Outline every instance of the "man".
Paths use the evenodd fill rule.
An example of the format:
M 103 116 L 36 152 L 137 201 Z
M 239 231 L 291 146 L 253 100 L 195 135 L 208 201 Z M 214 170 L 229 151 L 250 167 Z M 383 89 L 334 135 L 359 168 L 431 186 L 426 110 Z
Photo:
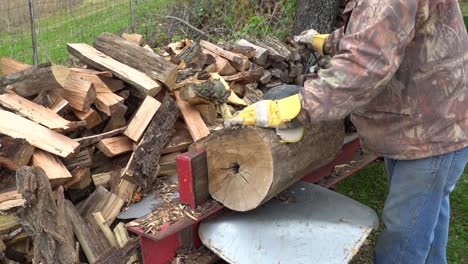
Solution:
M 382 216 L 385 229 L 378 239 L 375 251 L 375 263 L 446 263 L 446 250 L 449 222 L 449 194 L 462 174 L 468 159 L 468 38 L 457 0 L 349 0 L 344 12 L 347 17 L 346 25 L 329 35 L 321 35 L 312 29 L 295 38 L 298 43 L 311 44 L 318 51 L 332 57 L 329 67 L 319 73 L 319 79 L 308 80 L 299 94 L 277 101 L 261 101 L 243 110 L 233 119 L 227 122 L 227 126 L 238 125 L 255 125 L 263 127 L 277 127 L 296 117 L 303 122 L 314 122 L 322 120 L 342 119 L 350 113 L 360 136 L 363 148 L 384 157 L 390 181 L 390 189 Z

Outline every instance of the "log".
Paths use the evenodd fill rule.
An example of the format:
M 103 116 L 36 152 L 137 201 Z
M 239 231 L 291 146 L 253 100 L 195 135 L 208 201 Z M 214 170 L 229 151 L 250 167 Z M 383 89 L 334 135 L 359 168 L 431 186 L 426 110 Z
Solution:
M 7 57 L 1 57 L 0 60 L 0 71 L 3 76 L 16 73 L 24 70 L 32 66 L 32 65 L 27 64 Z
M 174 64 L 165 60 L 160 56 L 155 53 L 126 40 L 116 35 L 104 32 L 94 40 L 94 47 L 98 50 L 116 60 L 142 72 L 153 79 L 161 82 L 166 85 L 170 89 L 174 88 L 177 76 L 177 65 Z
M 88 148 L 82 148 L 78 154 L 74 156 L 69 158 L 63 159 L 63 161 L 68 170 L 71 171 L 75 170 L 77 168 L 81 168 L 90 167 L 93 165 L 92 154 L 92 150 Z
M 252 127 L 221 131 L 209 137 L 205 144 L 207 153 L 209 185 L 209 191 L 212 197 L 224 204 L 227 208 L 237 211 L 245 211 L 252 210 L 275 196 L 299 180 L 307 173 L 331 162 L 341 150 L 344 138 L 344 132 L 343 121 L 317 123 L 305 127 L 303 137 L 299 143 L 286 144 L 281 142 L 273 129 L 252 128 Z
M 24 97 L 32 96 L 48 90 L 60 89 L 68 75 L 69 70 L 65 66 L 57 65 L 52 65 L 49 63 L 36 65 L 16 73 L 4 76 L 0 80 L 0 93 L 4 93 L 7 86 L 11 86 L 12 90 L 17 94 Z
M 227 51 L 207 41 L 202 40 L 201 39 L 200 44 L 203 48 L 208 50 L 222 57 L 223 57 L 231 62 L 233 67 L 237 69 L 239 71 L 244 71 L 249 68 L 250 64 L 250 63 L 249 59 L 245 56 L 241 54 L 237 54 L 232 52 Z
M 74 109 L 85 112 L 89 110 L 91 105 L 96 99 L 96 91 L 92 82 L 85 80 L 70 77 L 65 80 L 64 87 L 60 91 L 61 95 L 65 100 L 69 102 L 70 106 Z
M 28 164 L 34 151 L 34 147 L 29 144 L 26 140 L 22 139 L 17 139 L 7 136 L 0 134 L 0 167 L 5 167 L 11 170 L 16 170 L 20 167 Z
M 86 121 L 86 128 L 89 129 L 90 129 L 98 125 L 102 122 L 102 119 L 100 115 L 94 109 L 90 108 L 88 111 L 84 112 L 73 109 L 73 112 L 78 118 L 79 119 L 83 121 Z
M 248 71 L 240 72 L 234 75 L 228 76 L 222 76 L 225 81 L 231 82 L 246 83 L 250 83 L 254 82 L 258 80 L 263 76 L 264 72 L 264 68 L 262 67 L 257 67 L 253 69 Z
M 37 167 L 21 167 L 17 172 L 17 186 L 23 197 L 26 201 L 26 206 L 18 211 L 20 222 L 23 227 L 33 239 L 34 247 L 34 263 L 61 263 L 63 264 L 76 263 L 77 257 L 75 253 L 75 243 L 71 225 L 65 211 L 63 191 L 60 187 L 57 197 L 57 202 L 55 202 L 52 192 L 51 186 L 47 177 L 43 170 Z
M 96 146 L 102 152 L 108 157 L 114 157 L 125 153 L 130 152 L 133 150 L 133 142 L 128 137 L 124 136 L 118 136 L 120 137 L 115 137 L 104 139 L 98 142 Z
M 231 93 L 226 90 L 222 82 L 218 80 L 211 80 L 198 84 L 189 84 L 184 87 L 180 93 L 180 98 L 185 101 L 186 101 L 192 105 L 202 104 L 217 103 L 225 103 L 230 95 Z
M 214 57 L 217 70 L 216 71 L 221 75 L 232 75 L 236 73 L 237 72 L 235 68 L 230 64 L 228 60 L 206 49 L 202 49 L 202 52 L 205 54 L 210 55 Z
M 132 159 L 130 159 L 125 172 L 125 177 L 129 180 L 143 188 L 146 189 L 152 185 L 157 177 L 157 173 L 160 155 L 162 150 L 167 144 L 174 133 L 174 126 L 179 116 L 179 110 L 175 101 L 167 94 L 164 98 L 159 109 L 154 116 L 144 135 L 142 140 L 135 151 Z
M 267 37 L 260 40 L 253 41 L 255 42 L 253 43 L 268 50 L 269 52 L 269 60 L 273 61 L 274 62 L 281 62 L 290 60 L 292 58 L 292 54 L 290 50 L 279 40 L 273 37 Z
M 139 34 L 132 34 L 124 33 L 120 36 L 124 39 L 130 42 L 137 44 L 139 46 L 143 46 L 145 41 L 143 36 Z
M 127 108 L 124 103 L 124 98 L 123 98 L 112 92 L 108 92 L 104 93 L 98 93 L 96 94 L 96 98 L 95 105 L 97 109 L 109 116 L 124 116 L 127 110 Z
M 261 66 L 265 66 L 267 64 L 268 60 L 269 51 L 266 49 L 252 43 L 244 39 L 242 39 L 240 40 L 236 43 L 243 46 L 252 47 L 255 51 L 255 53 L 253 57 L 251 58 L 253 62 Z
M 151 97 L 147 96 L 125 130 L 124 133 L 127 137 L 131 139 L 135 142 L 139 142 L 149 124 L 161 106 L 161 103 L 155 99 Z
M 201 139 L 209 135 L 211 133 L 201 117 L 197 109 L 181 99 L 180 96 L 179 91 L 175 92 L 176 101 L 181 110 L 182 115 L 184 120 L 191 135 L 194 141 Z
M 74 206 L 70 201 L 66 200 L 65 205 L 66 213 L 72 225 L 74 233 L 80 243 L 80 245 L 84 252 L 87 258 L 89 263 L 93 264 L 101 256 L 105 254 L 111 247 L 105 237 L 101 236 L 95 231 L 91 228 L 88 222 L 80 216 Z
M 24 139 L 34 146 L 58 156 L 65 158 L 74 154 L 79 149 L 79 144 L 73 140 L 60 134 L 12 113 L 0 109 L 0 120 L 9 120 L 9 122 L 0 122 L 0 132 L 14 138 Z
M 0 94 L 0 105 L 10 110 L 39 124 L 41 124 L 55 131 L 59 132 L 63 132 L 73 130 L 81 126 L 85 126 L 85 122 L 74 122 L 66 120 L 52 110 L 28 100 L 22 97 L 15 94 Z
M 84 63 L 101 70 L 112 72 L 114 76 L 131 85 L 144 94 L 152 96 L 158 94 L 162 88 L 160 84 L 145 74 L 118 61 L 106 55 L 92 47 L 86 44 L 67 44 L 67 46 L 69 53 Z

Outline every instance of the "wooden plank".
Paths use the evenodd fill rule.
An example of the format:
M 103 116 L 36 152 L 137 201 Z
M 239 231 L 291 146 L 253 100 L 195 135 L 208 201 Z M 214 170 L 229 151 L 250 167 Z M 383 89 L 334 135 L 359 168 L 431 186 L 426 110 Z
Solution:
M 78 118 L 79 119 L 83 121 L 86 121 L 86 128 L 89 129 L 90 129 L 98 125 L 102 122 L 102 119 L 98 112 L 97 113 L 94 109 L 90 108 L 89 110 L 85 112 L 79 111 L 75 109 L 72 110 L 73 112 Z
M 204 48 L 220 56 L 225 58 L 231 62 L 233 67 L 240 71 L 244 71 L 249 68 L 250 64 L 249 60 L 246 56 L 227 51 L 207 41 L 201 40 L 200 45 Z
M 194 141 L 201 139 L 209 135 L 210 133 L 208 128 L 204 122 L 198 110 L 193 106 L 184 101 L 180 98 L 179 91 L 176 91 L 175 94 L 177 103 L 181 111 L 183 118 L 192 137 Z
M 34 151 L 34 147 L 27 142 L 26 140 L 22 139 L 17 139 L 7 136 L 0 134 L 0 166 L 5 167 L 11 170 L 15 171 L 20 167 L 28 164 Z
M 58 180 L 71 179 L 72 177 L 71 173 L 68 170 L 60 159 L 53 155 L 42 150 L 36 149 L 32 156 L 31 163 L 33 166 L 37 166 L 43 169 L 48 177 L 50 181 Z
M 0 122 L 0 132 L 14 138 L 24 139 L 34 146 L 45 151 L 64 158 L 72 155 L 78 150 L 79 144 L 73 140 L 60 134 L 19 116 L 3 110 L 0 110 L 0 120 L 9 120 L 9 122 Z
M 81 138 L 75 139 L 74 140 L 79 143 L 80 146 L 83 147 L 89 146 L 95 144 L 103 139 L 115 136 L 120 134 L 127 128 L 123 127 L 121 128 L 115 129 L 111 131 L 99 134 Z
M 32 66 L 32 65 L 27 64 L 7 57 L 1 57 L 0 60 L 0 71 L 3 76 L 19 72 L 24 70 Z
M 80 79 L 71 77 L 68 77 L 65 82 L 62 90 L 60 90 L 62 97 L 69 102 L 70 106 L 74 109 L 85 112 L 89 110 L 91 105 L 96 99 L 96 91 L 92 82 L 85 80 Z
M 136 113 L 132 119 L 124 132 L 124 134 L 135 142 L 139 142 L 149 124 L 161 105 L 161 103 L 155 99 L 151 97 L 147 96 Z
M 161 151 L 169 141 L 174 132 L 174 126 L 179 116 L 177 105 L 170 95 L 166 94 L 162 101 L 161 106 L 154 116 L 140 143 L 134 153 L 133 158 L 131 158 L 126 169 L 125 174 L 125 178 L 145 189 L 150 188 L 155 181 L 158 169 L 156 165 L 158 164 Z
M 34 247 L 34 261 L 38 263 L 75 263 L 77 257 L 75 249 L 75 242 L 70 222 L 65 213 L 63 189 L 59 188 L 56 196 L 58 201 L 56 203 L 48 177 L 43 170 L 37 167 L 21 167 L 17 172 L 17 185 L 19 191 L 25 199 L 26 206 L 18 212 L 18 216 L 23 227 L 33 239 Z
M 141 92 L 149 96 L 153 96 L 159 93 L 162 88 L 160 84 L 153 80 L 145 74 L 137 70 L 115 60 L 92 47 L 86 44 L 68 44 L 67 47 L 70 53 L 71 54 L 83 62 L 98 69 L 111 71 L 116 77 L 132 85 Z
M 75 122 L 69 121 L 63 118 L 57 114 L 52 110 L 28 100 L 22 97 L 15 94 L 0 94 L 0 105 L 10 110 L 39 124 L 41 124 L 55 131 L 59 132 L 70 131 L 86 124 L 83 122 Z
M 93 46 L 98 50 L 116 60 L 145 74 L 154 80 L 157 80 L 161 82 L 170 89 L 174 87 L 177 77 L 177 65 L 167 61 L 157 54 L 150 50 L 148 50 L 111 33 L 104 32 L 94 40 Z
M 123 136 L 118 136 L 120 137 L 115 137 L 104 139 L 98 142 L 96 146 L 102 152 L 106 155 L 106 156 L 111 157 L 117 156 L 125 153 L 130 152 L 133 150 L 133 141 L 128 138 L 129 137 Z

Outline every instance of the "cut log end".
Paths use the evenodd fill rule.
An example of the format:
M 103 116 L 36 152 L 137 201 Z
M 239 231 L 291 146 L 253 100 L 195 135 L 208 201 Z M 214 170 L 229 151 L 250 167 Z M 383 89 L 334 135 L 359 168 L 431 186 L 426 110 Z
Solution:
M 241 211 L 245 211 L 253 209 L 260 205 L 267 194 L 272 183 L 273 177 L 273 165 L 271 152 L 267 142 L 256 129 L 247 128 L 240 130 L 232 130 L 226 133 L 221 137 L 214 136 L 208 141 L 207 146 L 209 181 L 209 190 L 213 197 L 232 210 Z

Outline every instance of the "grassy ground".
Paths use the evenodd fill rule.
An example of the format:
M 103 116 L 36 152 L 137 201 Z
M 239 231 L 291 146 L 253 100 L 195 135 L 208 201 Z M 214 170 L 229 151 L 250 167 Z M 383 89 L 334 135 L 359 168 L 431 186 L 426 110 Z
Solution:
M 56 63 L 63 63 L 69 60 L 68 53 L 66 49 L 66 43 L 77 42 L 92 43 L 95 37 L 104 31 L 118 33 L 131 30 L 131 20 L 130 9 L 128 0 L 88 0 L 78 7 L 66 8 L 59 10 L 52 15 L 42 16 L 38 13 L 35 25 L 37 34 L 38 56 L 40 63 L 50 61 Z M 32 57 L 31 38 L 29 28 L 29 23 L 11 30 L 7 32 L 0 31 L 0 56 L 10 56 L 14 58 L 28 63 L 32 63 Z M 163 11 L 165 6 L 171 1 L 168 0 L 140 0 L 135 2 L 135 14 L 137 31 L 144 33 L 148 32 L 148 27 L 154 28 L 153 17 Z
M 375 210 L 380 217 L 383 209 L 383 205 L 388 191 L 388 183 L 384 165 L 381 160 L 370 165 L 355 175 L 347 179 L 338 185 L 335 190 L 370 207 Z M 449 236 L 448 252 L 448 262 L 453 264 L 468 263 L 468 250 L 467 250 L 468 238 L 468 166 L 464 174 L 458 183 L 455 190 L 451 195 L 451 220 Z M 384 228 L 381 222 L 378 231 L 373 232 L 359 254 L 352 263 L 359 264 L 373 263 L 373 250 L 377 237 Z

